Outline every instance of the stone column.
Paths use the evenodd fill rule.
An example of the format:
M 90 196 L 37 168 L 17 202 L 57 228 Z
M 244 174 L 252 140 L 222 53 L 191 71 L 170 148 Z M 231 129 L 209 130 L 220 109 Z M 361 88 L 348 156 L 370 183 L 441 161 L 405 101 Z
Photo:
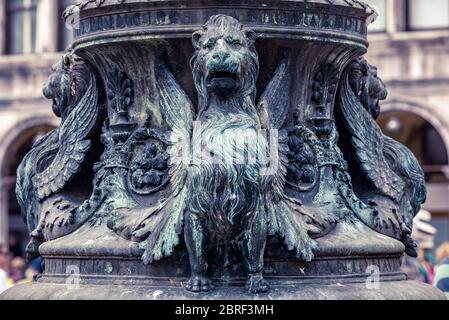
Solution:
M 36 52 L 38 53 L 53 52 L 57 51 L 58 39 L 58 0 L 39 0 L 37 7 L 37 25 Z
M 394 33 L 404 31 L 407 29 L 407 5 L 405 0 L 386 0 L 387 9 L 386 7 L 387 21 L 387 26 L 386 28 L 388 33 Z
M 6 49 L 6 0 L 0 0 L 0 55 L 5 53 Z

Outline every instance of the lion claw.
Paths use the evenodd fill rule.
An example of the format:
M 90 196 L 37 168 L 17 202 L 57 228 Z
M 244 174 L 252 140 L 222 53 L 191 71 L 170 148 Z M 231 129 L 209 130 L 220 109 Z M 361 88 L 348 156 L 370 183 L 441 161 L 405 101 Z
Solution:
M 215 288 L 210 279 L 204 276 L 192 276 L 188 282 L 186 286 L 186 290 L 196 293 L 203 292 L 208 292 L 214 290 Z
M 253 294 L 264 293 L 268 292 L 270 288 L 268 283 L 263 277 L 261 274 L 252 274 L 251 276 L 250 274 L 246 283 L 246 290 L 251 293 Z

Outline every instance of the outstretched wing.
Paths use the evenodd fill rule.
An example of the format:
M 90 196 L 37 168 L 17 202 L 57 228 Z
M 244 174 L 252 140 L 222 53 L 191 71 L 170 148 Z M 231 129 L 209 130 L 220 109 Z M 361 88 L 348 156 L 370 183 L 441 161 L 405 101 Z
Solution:
M 191 132 L 193 124 L 193 118 L 192 114 L 193 109 L 192 104 L 189 98 L 168 68 L 165 62 L 160 62 L 156 69 L 157 88 L 159 92 L 160 102 L 160 108 L 164 118 L 171 130 L 177 130 Z
M 170 196 L 161 203 L 149 208 L 131 209 L 119 213 L 117 218 L 109 222 L 108 226 L 116 232 L 127 238 L 143 243 L 145 250 L 142 259 L 144 263 L 150 263 L 159 260 L 172 254 L 175 248 L 179 243 L 179 237 L 182 232 L 187 193 L 187 172 L 184 166 L 183 156 L 190 147 L 190 138 L 193 125 L 192 105 L 188 97 L 174 77 L 165 63 L 161 62 L 157 67 L 156 77 L 160 100 L 160 109 L 165 120 L 171 130 L 170 140 L 171 144 L 167 150 L 170 155 L 169 170 L 171 190 Z
M 365 109 L 358 98 L 354 93 L 350 86 L 348 77 L 346 75 L 340 95 L 340 112 L 343 120 L 351 136 L 351 140 L 355 153 L 356 159 L 360 165 L 361 169 L 379 192 L 397 202 L 401 199 L 405 185 L 404 181 L 390 168 L 384 155 L 384 138 L 381 130 L 378 125 L 372 117 Z
M 160 214 L 161 218 L 159 222 L 154 224 L 153 232 L 149 234 L 148 238 L 146 240 L 146 247 L 142 259 L 144 263 L 152 263 L 153 261 L 157 261 L 172 254 L 175 248 L 179 243 L 179 237 L 182 232 L 184 220 L 185 201 L 188 188 L 184 187 L 179 194 L 170 198 L 168 204 L 161 210 Z
M 278 235 L 283 239 L 289 250 L 295 251 L 297 258 L 307 261 L 312 261 L 317 245 L 312 236 L 323 234 L 333 222 L 327 220 L 329 209 L 325 207 L 307 208 L 293 198 L 285 197 L 285 177 L 287 172 L 288 160 L 287 156 L 288 148 L 288 135 L 286 130 L 280 130 L 284 124 L 287 117 L 290 104 L 290 97 L 289 90 L 291 83 L 291 70 L 288 52 L 284 51 L 272 79 L 259 100 L 259 113 L 262 126 L 270 131 L 270 158 L 272 170 L 272 187 L 265 200 L 267 210 L 268 230 L 269 235 Z
M 169 149 L 170 159 L 170 169 L 169 173 L 171 177 L 170 183 L 171 185 L 171 194 L 157 210 L 157 215 L 149 218 L 142 226 L 142 229 L 136 231 L 133 235 L 139 239 L 145 239 L 146 244 L 145 251 L 142 257 L 143 263 L 151 263 L 159 260 L 172 254 L 175 248 L 179 243 L 179 237 L 183 231 L 184 215 L 188 188 L 187 183 L 187 172 L 184 167 L 184 163 L 178 156 L 180 147 L 184 148 L 184 143 L 177 142 Z
M 258 105 L 259 117 L 263 128 L 269 130 L 270 158 L 270 167 L 275 168 L 272 173 L 273 183 L 272 181 L 273 189 L 272 193 L 276 202 L 283 193 L 285 182 L 286 168 L 288 164 L 288 160 L 286 154 L 288 152 L 287 141 L 288 137 L 279 130 L 284 124 L 287 116 L 290 104 L 290 97 L 289 90 L 291 83 L 291 73 L 289 53 L 287 50 L 282 50 L 280 56 L 280 60 L 272 78 L 261 96 Z
M 179 237 L 182 232 L 187 189 L 185 185 L 182 189 L 165 200 L 161 203 L 149 208 L 128 209 L 116 210 L 115 218 L 108 221 L 108 227 L 123 237 L 143 244 L 145 249 L 142 259 L 144 263 L 151 263 L 159 260 L 172 254 L 175 248 L 179 243 Z
M 98 95 L 96 81 L 92 73 L 89 87 L 85 94 L 74 109 L 70 113 L 68 117 L 61 126 L 59 132 L 59 149 L 53 160 L 47 168 L 33 177 L 33 185 L 39 199 L 43 199 L 63 189 L 67 182 L 69 182 L 80 169 L 81 164 L 84 162 L 87 151 L 90 149 L 91 141 L 87 138 L 97 121 L 98 115 Z
M 37 226 L 37 218 L 36 201 L 33 201 L 35 194 L 32 182 L 32 178 L 35 174 L 39 163 L 47 159 L 51 159 L 58 152 L 58 143 L 59 131 L 58 129 L 54 129 L 38 140 L 28 154 L 24 158 L 17 171 L 16 192 L 17 199 L 21 209 L 22 216 L 27 225 L 30 234 Z
M 190 139 L 193 128 L 193 107 L 191 102 L 187 95 L 168 68 L 169 67 L 163 62 L 158 65 L 156 74 L 157 76 L 157 86 L 160 96 L 160 109 L 165 120 L 172 131 L 170 138 L 172 144 L 169 148 L 170 162 L 169 161 L 172 193 L 167 200 L 160 213 L 161 219 L 152 225 L 151 232 L 146 240 L 146 249 L 141 259 L 146 263 L 150 263 L 161 259 L 170 255 L 179 243 L 179 237 L 182 231 L 187 193 L 187 172 L 184 166 L 185 162 L 183 157 L 190 148 Z
M 281 53 L 281 58 L 272 78 L 259 100 L 259 112 L 262 124 L 267 129 L 279 130 L 282 127 L 286 119 L 288 113 L 290 102 L 290 97 L 289 90 L 291 83 L 291 74 L 289 54 L 286 50 Z
M 286 168 L 288 165 L 288 159 L 286 155 L 288 151 L 288 133 L 284 130 L 279 134 L 278 160 L 278 168 L 273 177 L 271 192 L 267 195 L 266 202 L 268 218 L 268 233 L 271 235 L 278 235 L 283 239 L 289 250 L 293 250 L 298 258 L 307 261 L 311 261 L 314 256 L 314 252 L 317 248 L 317 244 L 313 239 L 323 236 L 331 231 L 337 223 L 335 211 L 336 206 L 330 203 L 316 204 L 312 207 L 303 205 L 300 201 L 285 195 L 285 182 Z
M 290 203 L 284 199 L 277 201 L 272 198 L 275 194 L 269 194 L 266 201 L 268 214 L 268 234 L 272 236 L 275 235 L 279 235 L 284 241 L 290 251 L 294 250 L 297 258 L 307 261 L 311 261 L 317 246 L 316 242 L 311 238 L 308 231 L 309 227 L 306 222 L 304 212 L 299 204 L 296 204 L 296 208 L 291 207 L 294 203 Z M 298 208 L 298 211 L 293 210 Z

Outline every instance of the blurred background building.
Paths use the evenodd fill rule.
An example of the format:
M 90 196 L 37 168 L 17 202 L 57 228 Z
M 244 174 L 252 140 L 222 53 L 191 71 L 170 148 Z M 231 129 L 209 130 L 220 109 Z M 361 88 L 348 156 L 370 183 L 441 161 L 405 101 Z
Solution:
M 385 133 L 407 145 L 416 155 L 425 171 L 429 194 L 425 207 L 432 215 L 431 223 L 436 230 L 435 246 L 449 239 L 449 58 L 449 0 L 364 0 L 376 8 L 380 17 L 370 28 L 370 48 L 367 56 L 370 63 L 378 67 L 380 76 L 387 84 L 390 92 L 388 100 L 383 103 L 383 113 L 379 121 Z M 58 124 L 58 119 L 51 113 L 51 103 L 42 97 L 42 88 L 54 64 L 71 41 L 71 33 L 65 26 L 61 18 L 63 9 L 77 0 L 0 0 L 0 243 L 14 255 L 21 256 L 29 236 L 22 221 L 14 190 L 16 168 L 35 140 Z

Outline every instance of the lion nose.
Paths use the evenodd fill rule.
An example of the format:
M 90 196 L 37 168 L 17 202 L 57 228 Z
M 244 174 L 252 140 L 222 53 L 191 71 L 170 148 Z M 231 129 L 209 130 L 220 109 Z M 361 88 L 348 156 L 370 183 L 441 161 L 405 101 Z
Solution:
M 48 99 L 52 99 L 53 97 L 53 95 L 52 90 L 51 90 L 49 85 L 47 83 L 43 89 L 43 95 Z
M 219 50 L 213 54 L 213 59 L 218 63 L 222 63 L 226 61 L 226 59 L 228 59 L 230 55 L 229 52 L 223 50 Z
M 222 39 L 221 39 L 217 41 L 217 45 L 214 52 L 212 57 L 216 62 L 221 63 L 222 63 L 230 56 L 229 51 L 224 40 Z

